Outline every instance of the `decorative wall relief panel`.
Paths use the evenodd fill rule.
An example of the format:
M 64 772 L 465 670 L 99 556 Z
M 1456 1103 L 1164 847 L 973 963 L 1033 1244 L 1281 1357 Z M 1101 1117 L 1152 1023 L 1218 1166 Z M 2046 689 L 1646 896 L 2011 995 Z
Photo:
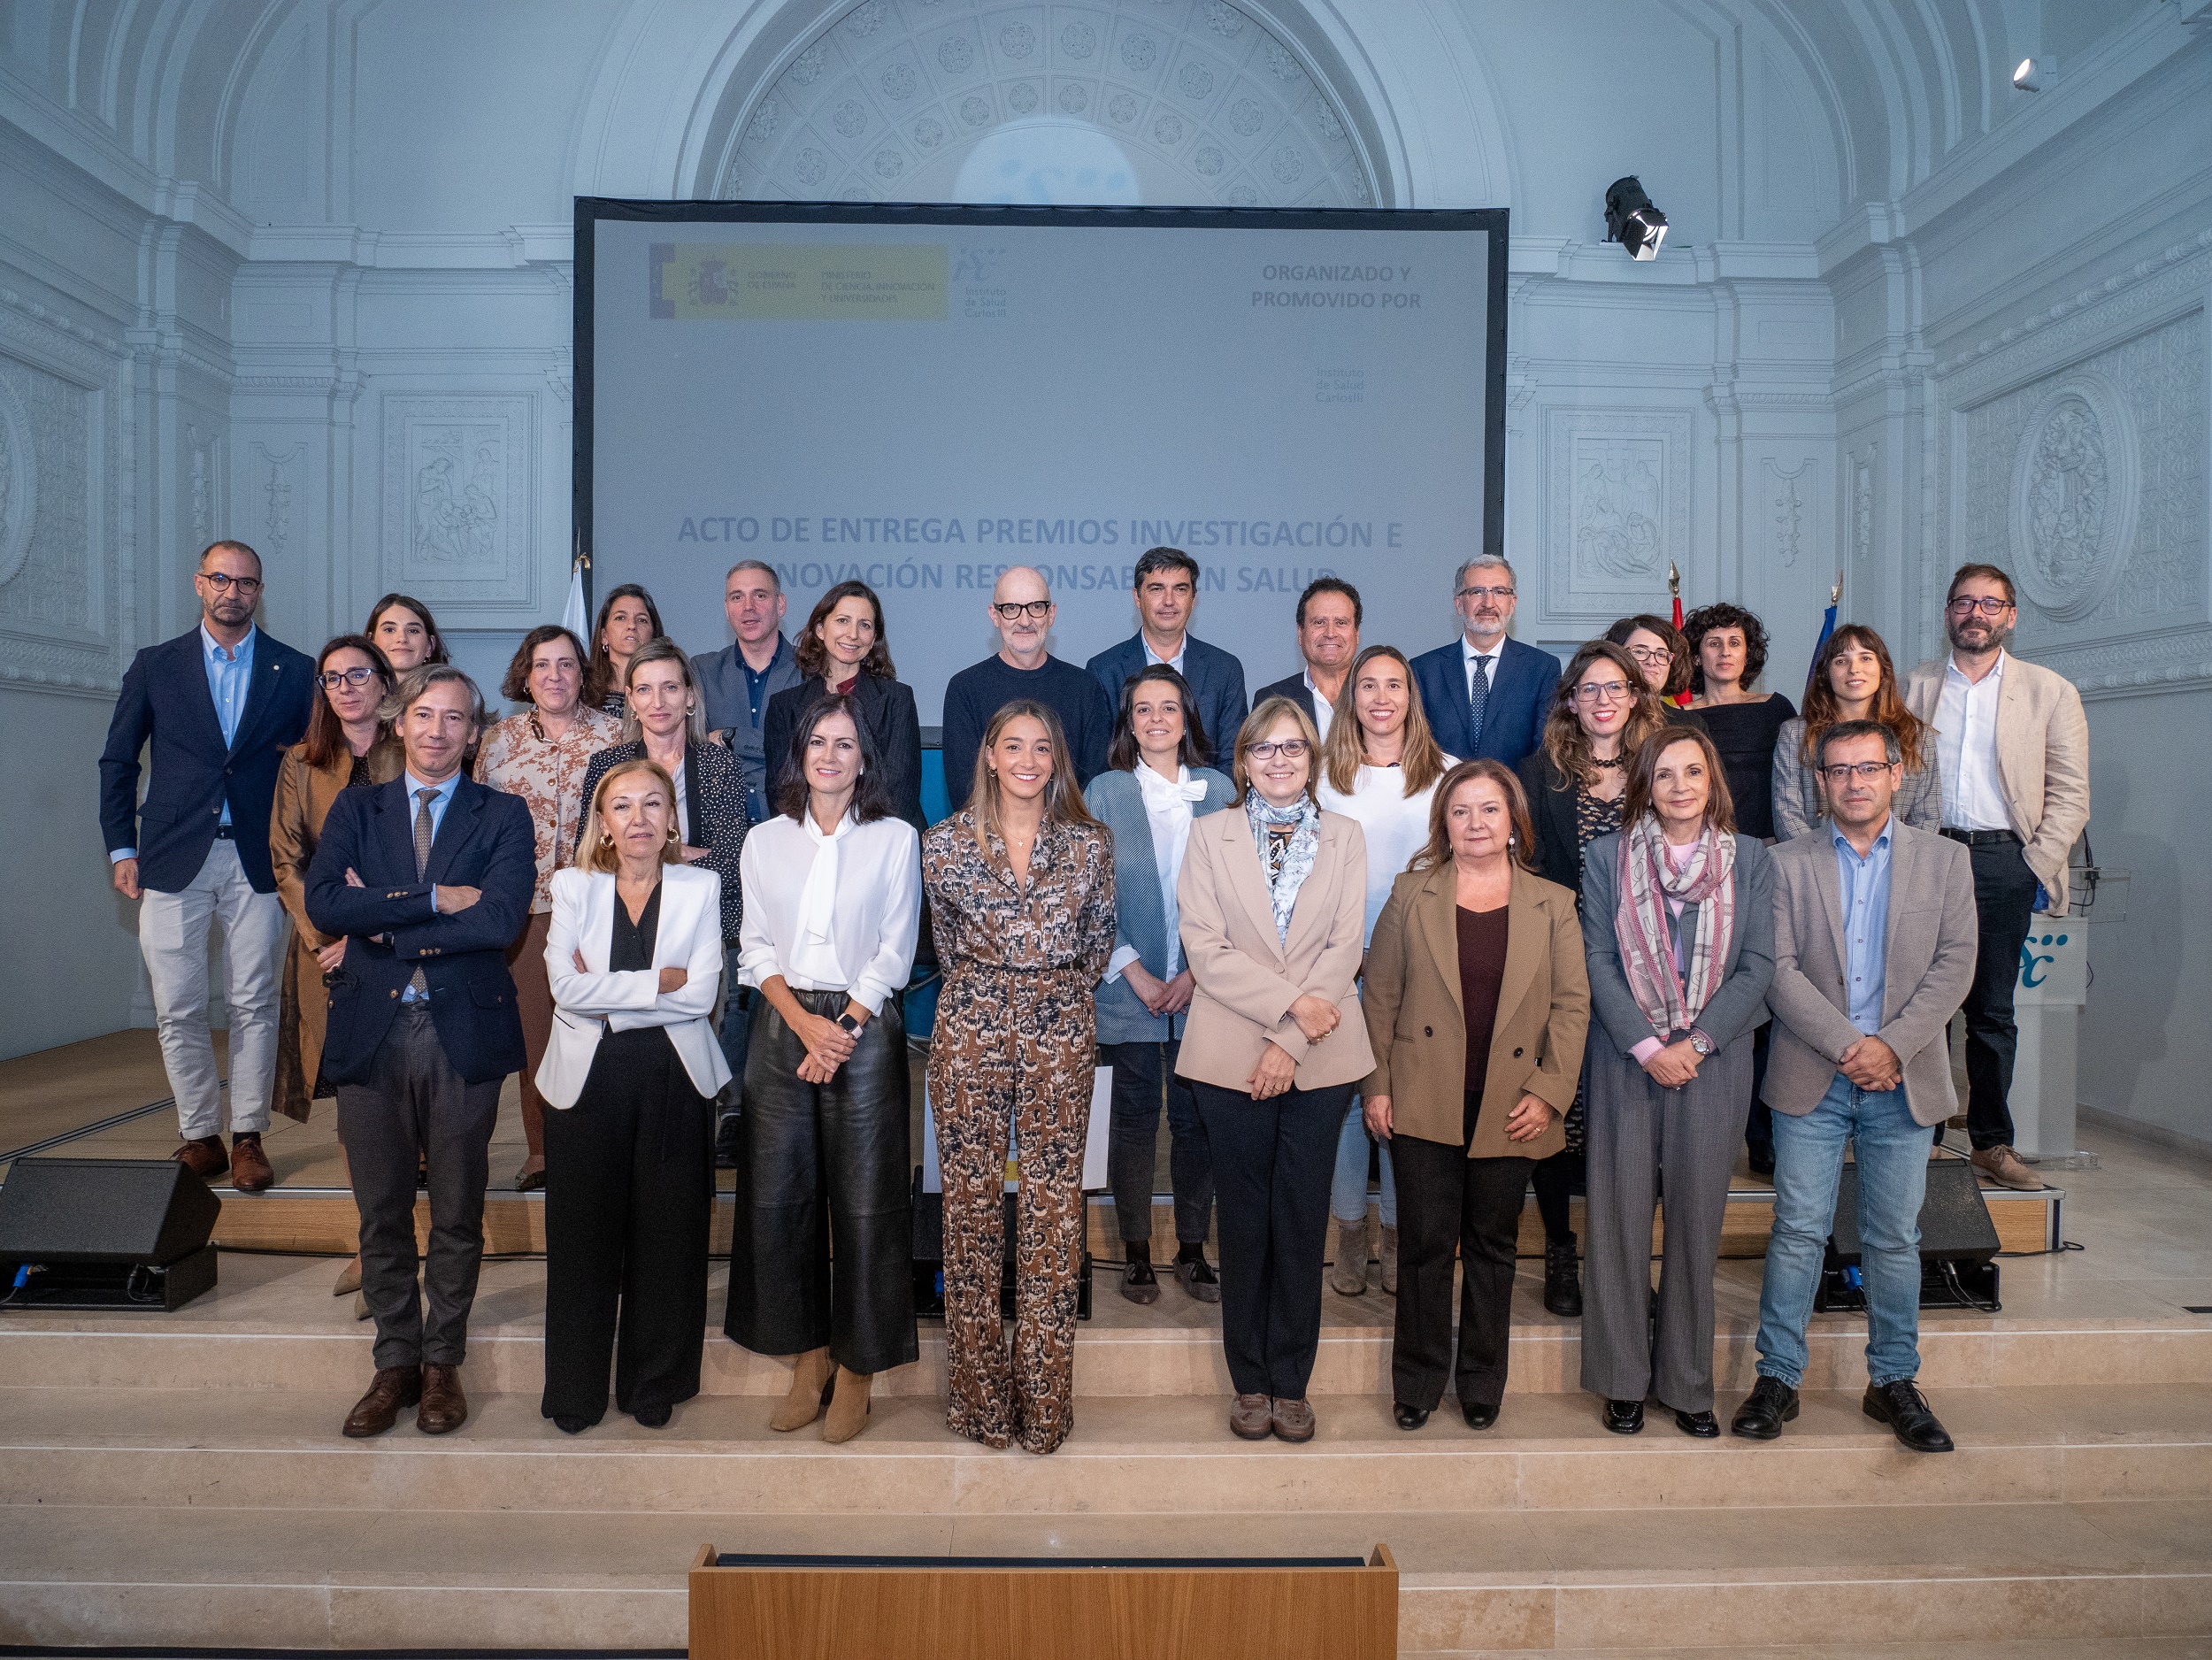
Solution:
M 5 378 L 0 378 L 0 585 L 11 581 L 19 573 L 29 554 L 36 509 L 37 474 L 28 411 Z
M 1766 523 L 1768 548 L 1775 560 L 1785 568 L 1794 568 L 1806 547 L 1813 457 L 1807 457 L 1786 472 L 1773 457 L 1767 457 L 1761 463 L 1762 505 Z
M 2055 619 L 2070 620 L 2088 615 L 2111 585 L 2133 542 L 2141 470 L 2135 424 L 2124 394 L 2101 375 L 2086 372 L 2070 374 L 2045 396 L 2025 424 L 2014 460 L 2008 529 L 2011 544 L 2020 554 L 2018 579 L 2031 598 Z
M 383 567 L 388 584 L 442 604 L 509 609 L 530 603 L 534 580 L 529 479 L 533 453 L 533 400 L 526 396 L 387 396 L 383 400 Z
M 1546 487 L 1545 577 L 1542 614 L 1547 620 L 1616 615 L 1664 594 L 1669 560 L 1686 560 L 1688 531 L 1690 414 L 1653 411 L 1555 409 L 1546 414 L 1543 465 Z
M 99 400 L 95 390 L 19 358 L 0 354 L 0 664 L 8 678 L 65 687 L 98 688 L 113 683 L 111 655 L 104 637 L 95 539 L 94 457 L 101 452 L 95 427 Z
M 1854 564 L 1863 566 L 1871 558 L 1874 539 L 1874 465 L 1878 452 L 1870 446 L 1851 457 L 1850 466 L 1851 511 L 1850 532 Z
M 268 563 L 282 562 L 296 542 L 296 497 L 306 448 L 304 441 L 274 445 L 257 440 L 254 444 L 255 500 L 248 506 L 258 538 L 257 549 Z

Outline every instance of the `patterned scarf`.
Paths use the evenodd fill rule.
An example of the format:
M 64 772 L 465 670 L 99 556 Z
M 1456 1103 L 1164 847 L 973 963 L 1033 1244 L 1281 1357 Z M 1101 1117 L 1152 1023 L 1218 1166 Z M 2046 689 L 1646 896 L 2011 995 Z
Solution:
M 1308 792 L 1286 807 L 1277 808 L 1268 804 L 1255 788 L 1248 788 L 1245 808 L 1271 891 L 1271 908 L 1280 943 L 1286 942 L 1287 930 L 1299 890 L 1313 868 L 1317 852 L 1318 810 Z M 1271 826 L 1295 826 L 1287 838 L 1271 834 Z
M 1665 1036 L 1692 1026 L 1722 982 L 1733 939 L 1735 838 L 1705 826 L 1685 869 L 1678 875 L 1667 861 L 1664 838 L 1656 815 L 1648 811 L 1622 833 L 1619 846 L 1619 887 L 1616 926 L 1621 959 L 1632 995 L 1656 1034 Z M 1678 973 L 1670 940 L 1668 900 L 1698 905 L 1695 934 L 1688 942 L 1686 972 Z

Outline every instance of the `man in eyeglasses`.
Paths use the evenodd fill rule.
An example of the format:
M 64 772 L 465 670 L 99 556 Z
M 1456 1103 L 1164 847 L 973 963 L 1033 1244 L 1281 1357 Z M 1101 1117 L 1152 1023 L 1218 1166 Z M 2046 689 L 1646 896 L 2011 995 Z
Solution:
M 1776 970 L 1768 997 L 1775 1027 L 1763 1093 L 1774 1115 L 1775 1217 L 1763 1270 L 1756 1384 L 1732 1423 L 1736 1435 L 1771 1441 L 1799 1411 L 1797 1391 L 1809 1361 L 1805 1333 L 1833 1221 L 1847 1141 L 1853 1146 L 1869 1332 L 1864 1410 L 1912 1451 L 1948 1452 L 1954 1443 L 1918 1389 L 1919 1221 L 1932 1134 L 1955 1106 L 1946 1032 L 1973 980 L 1976 949 L 1975 871 L 1967 849 L 1896 819 L 1891 807 L 1903 772 L 1896 734 L 1875 720 L 1839 721 L 1824 734 L 1817 760 L 1830 818 L 1773 850 Z
M 139 933 L 167 1077 L 178 1108 L 181 1143 L 173 1157 L 205 1180 L 228 1172 L 236 1191 L 259 1194 L 274 1180 L 260 1142 L 269 1119 L 275 1061 L 284 918 L 273 872 L 267 832 L 282 754 L 303 736 L 311 711 L 315 667 L 311 658 L 257 631 L 252 619 L 263 587 L 259 556 L 243 542 L 219 540 L 203 551 L 195 579 L 201 620 L 186 634 L 139 651 L 126 675 L 101 759 L 101 821 L 117 892 L 140 903 Z M 218 1071 L 209 1031 L 209 934 L 218 920 L 225 934 L 232 1148 L 222 1147 Z M 141 751 L 150 744 L 150 775 L 143 803 L 137 799 Z
M 1496 555 L 1479 555 L 1460 565 L 1454 580 L 1454 604 L 1463 628 L 1461 639 L 1416 657 L 1410 665 L 1432 732 L 1447 754 L 1463 759 L 1490 758 L 1511 769 L 1539 746 L 1562 666 L 1555 655 L 1512 640 L 1508 633 L 1517 603 L 1516 578 L 1510 565 Z
M 983 734 L 995 714 L 1008 703 L 1028 698 L 1052 709 L 1059 718 L 1079 785 L 1105 769 L 1115 713 L 1099 680 L 1085 670 L 1048 654 L 1048 640 L 1056 612 L 1046 578 L 1032 566 L 1014 566 L 999 575 L 986 613 L 1002 644 L 997 654 L 954 675 L 947 684 L 942 711 L 941 746 L 949 795 L 956 811 L 968 800 Z
M 1972 1162 L 1985 1177 L 2006 1187 L 2033 1192 L 2046 1185 L 2016 1154 L 2008 1102 L 2016 1049 L 2014 997 L 2022 950 L 2035 911 L 2062 917 L 2069 907 L 2067 857 L 2090 812 L 2086 721 L 2077 688 L 2060 675 L 2005 650 L 2016 622 L 2016 592 L 2010 576 L 1994 565 L 1970 562 L 1954 573 L 1944 613 L 1950 656 L 1922 664 L 1907 678 L 1902 695 L 1912 713 L 1935 726 L 1943 789 L 1942 834 L 1966 845 L 1971 857 L 1979 930 L 1978 967 L 1964 1004 L 1969 1134 Z

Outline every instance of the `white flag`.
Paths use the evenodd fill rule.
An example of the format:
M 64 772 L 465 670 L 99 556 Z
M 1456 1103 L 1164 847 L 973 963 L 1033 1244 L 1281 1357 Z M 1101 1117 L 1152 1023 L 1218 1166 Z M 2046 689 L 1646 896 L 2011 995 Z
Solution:
M 588 616 L 581 573 L 582 566 L 580 562 L 572 565 L 572 578 L 562 622 L 580 641 L 586 640 L 588 633 Z

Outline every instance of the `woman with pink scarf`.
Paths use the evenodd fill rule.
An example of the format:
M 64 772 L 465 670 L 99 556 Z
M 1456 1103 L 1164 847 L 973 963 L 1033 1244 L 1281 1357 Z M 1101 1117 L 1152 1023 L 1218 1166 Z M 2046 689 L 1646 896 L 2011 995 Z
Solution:
M 1751 1092 L 1753 1036 L 1774 971 L 1773 875 L 1761 840 L 1738 834 L 1720 759 L 1704 732 L 1671 725 L 1641 743 L 1630 765 L 1620 831 L 1594 840 L 1585 852 L 1583 925 L 1594 1012 L 1586 1099 L 1588 1217 L 1581 1386 L 1605 1399 L 1604 1426 L 1624 1435 L 1640 1432 L 1647 1397 L 1671 1410 L 1682 1432 L 1706 1440 L 1720 1434 L 1713 1410 L 1714 1273 L 1729 1185 Z M 1655 1320 L 1650 1295 L 1651 1220 L 1663 1191 L 1665 1233 Z

